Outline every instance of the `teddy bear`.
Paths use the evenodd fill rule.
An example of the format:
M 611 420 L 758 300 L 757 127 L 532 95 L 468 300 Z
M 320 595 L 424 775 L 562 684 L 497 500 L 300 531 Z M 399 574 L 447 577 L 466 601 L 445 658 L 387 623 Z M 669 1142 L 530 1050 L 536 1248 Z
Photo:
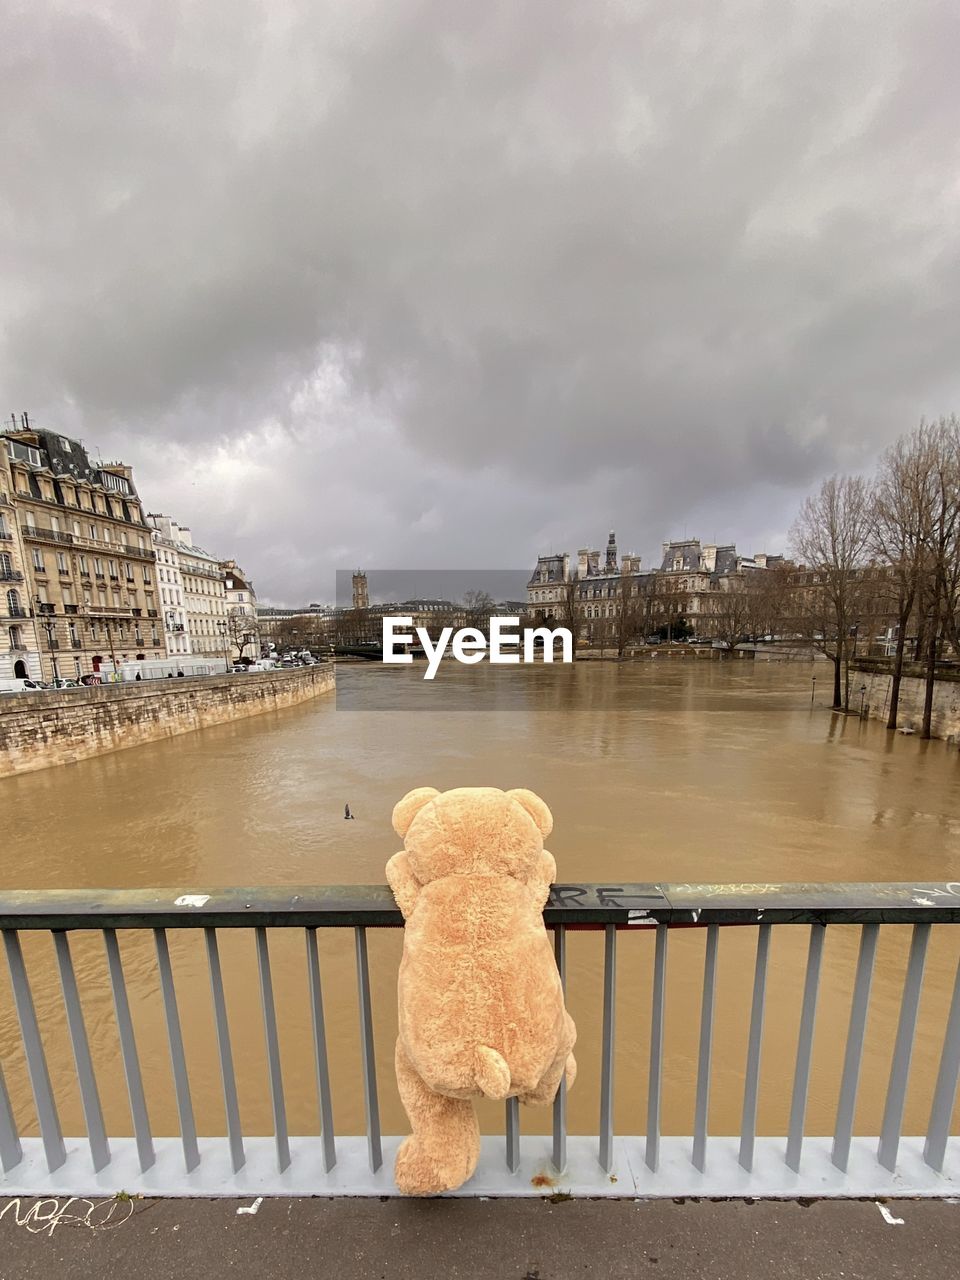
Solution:
M 410 791 L 393 810 L 393 827 L 406 846 L 388 861 L 386 875 L 406 924 L 398 985 L 399 1021 L 395 1063 L 399 1092 L 413 1132 L 398 1148 L 394 1177 L 402 1194 L 431 1195 L 456 1189 L 474 1174 L 480 1150 L 479 1127 L 472 1100 L 481 1097 L 543 1105 L 551 1104 L 564 1077 L 569 1087 L 575 1078 L 575 1025 L 565 1009 L 563 990 L 542 914 L 556 871 L 555 859 L 542 845 L 552 829 L 552 815 L 542 799 L 525 789 L 459 788 L 442 793 L 429 786 Z

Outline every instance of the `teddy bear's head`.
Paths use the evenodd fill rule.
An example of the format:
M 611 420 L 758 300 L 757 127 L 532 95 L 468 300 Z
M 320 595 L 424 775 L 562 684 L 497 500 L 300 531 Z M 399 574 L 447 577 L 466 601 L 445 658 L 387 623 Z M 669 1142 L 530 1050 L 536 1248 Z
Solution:
M 422 885 L 453 874 L 482 874 L 507 875 L 522 880 L 537 866 L 545 838 L 552 829 L 552 816 L 546 804 L 532 791 L 517 789 L 505 792 L 495 788 L 457 788 L 442 793 L 428 786 L 411 791 L 393 808 L 393 828 L 404 841 L 411 868 Z

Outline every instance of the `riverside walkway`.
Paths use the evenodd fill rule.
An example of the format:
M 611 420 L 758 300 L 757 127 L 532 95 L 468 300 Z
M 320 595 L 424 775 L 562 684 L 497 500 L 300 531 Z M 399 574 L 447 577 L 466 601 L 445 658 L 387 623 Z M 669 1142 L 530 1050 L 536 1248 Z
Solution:
M 203 1275 L 210 1280 L 298 1280 L 305 1276 L 334 1276 L 341 1280 L 475 1280 L 566 1280 L 575 1277 L 738 1280 L 812 1280 L 818 1276 L 850 1280 L 953 1280 L 960 1272 L 960 1204 L 948 1201 L 892 1200 L 881 1206 L 871 1201 L 647 1201 L 442 1199 L 419 1201 L 383 1199 L 146 1200 L 99 1202 L 86 1222 L 88 1202 L 0 1200 L 0 1274 L 6 1280 L 71 1280 L 93 1276 L 106 1280 L 126 1280 L 133 1271 L 152 1280 Z

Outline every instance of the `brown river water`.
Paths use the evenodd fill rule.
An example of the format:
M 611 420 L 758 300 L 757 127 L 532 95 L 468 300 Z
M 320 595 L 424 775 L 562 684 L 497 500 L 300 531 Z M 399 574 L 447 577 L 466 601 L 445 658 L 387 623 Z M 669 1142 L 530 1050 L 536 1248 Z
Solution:
M 354 706 L 381 703 L 386 680 L 408 710 L 347 710 L 330 698 L 68 766 L 0 781 L 0 888 L 169 887 L 172 896 L 224 886 L 383 882 L 384 862 L 400 846 L 389 825 L 392 805 L 413 785 L 530 787 L 547 799 L 556 820 L 550 843 L 563 881 L 952 881 L 960 878 L 960 762 L 955 748 L 898 736 L 811 703 L 810 666 L 660 661 L 626 666 L 582 663 L 569 668 L 459 668 L 441 673 L 456 710 L 421 710 L 421 670 L 361 665 L 341 669 Z M 759 1112 L 760 1133 L 786 1133 L 808 932 L 802 925 L 773 929 Z M 663 1131 L 691 1134 L 705 930 L 672 931 L 669 943 Z M 738 1133 L 756 929 L 721 931 L 710 1128 L 713 1133 Z M 619 1133 L 644 1132 L 653 936 L 619 934 L 615 1121 Z M 302 931 L 273 930 L 270 937 L 290 1132 L 312 1134 L 318 1127 Z M 253 936 L 247 931 L 220 935 L 245 1133 L 270 1133 L 271 1121 Z M 354 952 L 350 930 L 320 934 L 336 1132 L 363 1132 Z M 832 1133 L 859 929 L 834 925 L 827 932 L 807 1122 L 808 1133 Z M 224 1119 L 202 935 L 178 930 L 170 938 L 199 1131 L 222 1134 Z M 176 1133 L 176 1116 L 152 943 L 148 937 L 120 935 L 154 1133 Z M 579 1028 L 580 1079 L 569 1097 L 571 1130 L 597 1132 L 603 934 L 568 934 L 568 1004 Z M 881 930 L 856 1131 L 878 1133 L 910 931 L 901 926 Z M 109 1133 L 131 1132 L 100 936 L 73 934 L 72 945 Z M 960 944 L 960 930 L 944 926 L 932 932 L 904 1131 L 923 1133 Z M 84 1132 L 50 935 L 25 937 L 25 952 L 66 1133 Z M 368 934 L 383 1132 L 406 1132 L 393 1077 L 396 971 L 403 939 L 399 929 Z M 36 1131 L 5 967 L 0 970 L 0 1052 L 21 1129 Z M 479 683 L 507 691 L 502 710 L 466 711 L 463 695 Z M 543 1131 L 550 1115 L 525 1110 L 523 1128 Z M 502 1109 L 484 1106 L 485 1128 L 502 1124 Z M 357 821 L 343 821 L 346 802 Z

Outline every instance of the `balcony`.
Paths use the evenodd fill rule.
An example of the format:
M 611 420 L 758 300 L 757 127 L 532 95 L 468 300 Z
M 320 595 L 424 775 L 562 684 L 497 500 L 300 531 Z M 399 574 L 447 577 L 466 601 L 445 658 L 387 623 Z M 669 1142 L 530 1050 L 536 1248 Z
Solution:
M 61 544 L 71 545 L 75 542 L 73 534 L 32 525 L 23 525 L 22 530 L 23 538 L 39 541 L 46 541 Z
M 13 537 L 12 533 L 5 530 L 0 530 L 0 540 L 8 541 L 12 541 Z
M 79 612 L 79 606 L 76 604 L 65 604 L 64 609 L 65 613 L 69 615 L 77 615 Z
M 142 609 L 137 607 L 133 607 L 131 611 L 132 612 L 132 616 L 137 617 L 142 617 Z
M 37 604 L 36 612 L 40 615 L 51 615 L 55 614 L 55 606 L 53 603 L 45 602 L 41 602 Z
M 53 650 L 59 650 L 60 646 L 59 640 L 52 637 L 48 637 L 48 649 L 52 651 Z
M 115 582 L 119 582 L 119 574 L 110 572 L 109 576 L 110 580 Z
M 132 611 L 128 608 L 110 605 L 103 603 L 95 604 L 91 603 L 86 606 L 85 612 L 91 615 L 119 617 L 119 618 L 132 618 Z
M 147 609 L 147 616 L 150 618 L 159 618 L 159 611 L 155 609 Z
M 4 570 L 0 572 L 0 581 L 7 582 L 23 582 L 23 575 L 21 572 L 13 570 Z
M 24 643 L 10 641 L 9 648 L 10 652 L 18 653 L 23 652 L 28 652 L 28 648 Z M 16 616 L 15 614 L 10 616 Z

